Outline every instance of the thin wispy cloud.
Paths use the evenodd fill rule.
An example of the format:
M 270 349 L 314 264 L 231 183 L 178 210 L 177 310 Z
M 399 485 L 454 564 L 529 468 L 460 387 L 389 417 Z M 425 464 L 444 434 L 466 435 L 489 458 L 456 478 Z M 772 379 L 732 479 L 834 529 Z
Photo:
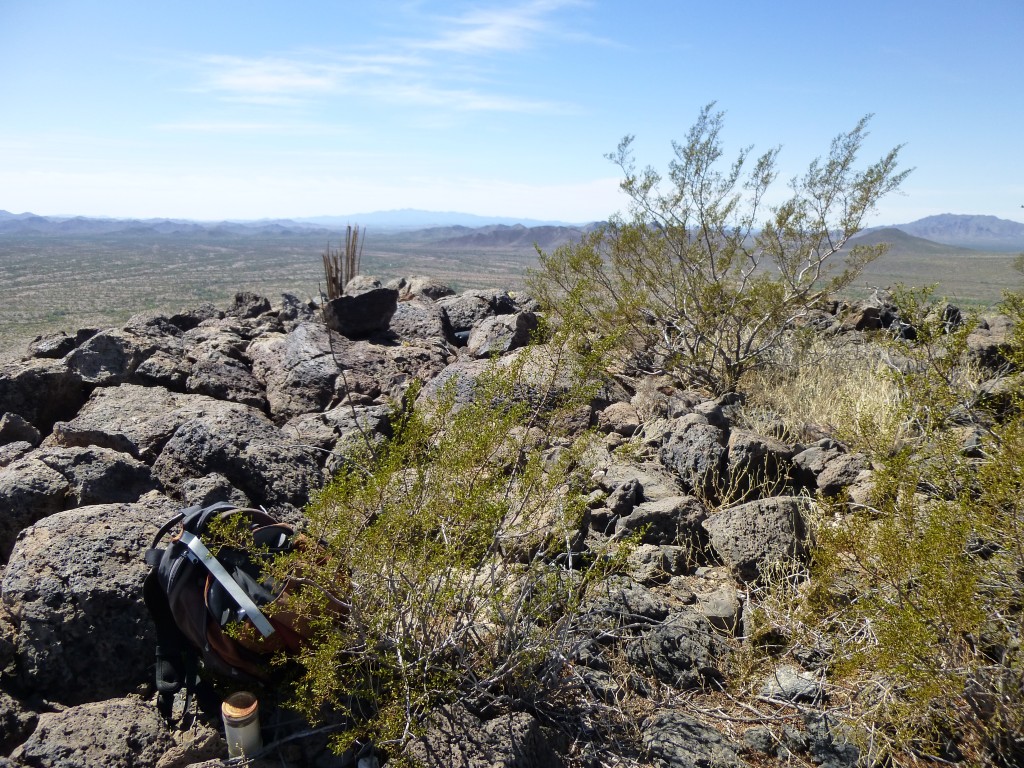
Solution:
M 414 47 L 468 54 L 476 54 L 494 51 L 513 51 L 525 49 L 538 37 L 556 29 L 549 15 L 564 7 L 581 5 L 577 0 L 538 0 L 515 7 L 474 10 L 462 16 L 446 19 L 451 26 L 434 39 L 413 43 Z
M 420 37 L 383 40 L 365 44 L 361 51 L 338 54 L 326 50 L 260 57 L 209 55 L 194 58 L 190 64 L 198 71 L 198 82 L 189 90 L 212 95 L 223 102 L 272 107 L 300 106 L 331 96 L 352 96 L 378 102 L 433 106 L 460 111 L 566 114 L 576 111 L 569 103 L 526 98 L 504 93 L 501 84 L 488 80 L 479 67 L 469 66 L 473 60 L 492 53 L 525 50 L 542 37 L 560 33 L 552 14 L 567 7 L 585 5 L 579 0 L 535 0 L 517 6 L 473 10 L 457 17 L 435 17 L 430 19 L 432 30 Z

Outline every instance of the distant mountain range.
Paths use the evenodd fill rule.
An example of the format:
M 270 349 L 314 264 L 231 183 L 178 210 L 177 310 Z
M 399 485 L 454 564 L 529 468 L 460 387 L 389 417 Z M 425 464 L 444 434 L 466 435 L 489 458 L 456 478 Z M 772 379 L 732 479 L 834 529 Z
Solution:
M 897 225 L 895 228 L 913 236 L 938 243 L 977 250 L 994 251 L 1017 251 L 1024 250 L 1024 224 L 987 215 L 960 215 L 947 213 L 927 217 L 907 224 Z
M 542 226 L 575 226 L 567 222 L 504 217 L 488 217 L 456 212 L 439 212 L 414 209 L 401 209 L 341 216 L 328 216 L 306 217 L 295 219 L 299 222 L 324 226 L 342 228 L 350 224 L 392 230 L 411 230 L 459 226 L 467 228 L 476 228 L 494 225 L 521 226 L 530 228 Z
M 100 235 L 141 237 L 182 235 L 203 237 L 315 235 L 330 237 L 352 223 L 382 234 L 390 232 L 403 238 L 446 247 L 532 247 L 552 248 L 571 239 L 577 239 L 597 224 L 573 225 L 564 223 L 406 209 L 344 216 L 325 216 L 296 219 L 202 222 L 178 219 L 126 219 L 44 216 L 27 213 L 15 214 L 0 210 L 0 235 L 31 236 L 77 236 Z M 932 253 L 950 255 L 952 248 L 958 251 L 1011 252 L 1024 251 L 1024 224 L 991 216 L 940 214 L 906 224 L 868 229 L 858 236 L 858 241 L 867 243 L 890 242 L 895 250 L 912 250 L 919 254 Z

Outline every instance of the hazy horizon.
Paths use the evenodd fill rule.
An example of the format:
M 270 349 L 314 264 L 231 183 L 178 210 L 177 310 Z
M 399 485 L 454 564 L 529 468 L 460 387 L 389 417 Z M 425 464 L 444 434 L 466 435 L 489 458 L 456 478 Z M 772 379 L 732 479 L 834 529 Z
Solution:
M 0 208 L 49 215 L 207 220 L 311 217 L 408 208 L 571 222 L 599 221 L 624 208 L 617 169 L 603 157 L 627 134 L 636 134 L 637 163 L 663 170 L 703 105 L 714 100 L 725 113 L 726 161 L 747 144 L 761 151 L 781 144 L 779 190 L 864 114 L 874 113 L 862 159 L 869 162 L 903 143 L 902 166 L 915 168 L 900 194 L 887 197 L 868 224 L 911 221 L 944 211 L 1013 218 L 1024 198 L 1017 158 L 1024 103 L 1011 95 L 1019 91 L 1019 32 L 1024 26 L 1024 3 L 998 0 L 979 5 L 864 2 L 822 6 L 809 0 L 753 5 L 730 0 L 715 5 L 656 0 L 639 6 L 578 0 L 522 0 L 507 3 L 387 0 L 359 5 L 311 2 L 299 10 L 270 2 L 143 4 L 119 0 L 95 4 L 10 0 L 0 5 L 0 99 L 6 115 L 0 130 Z

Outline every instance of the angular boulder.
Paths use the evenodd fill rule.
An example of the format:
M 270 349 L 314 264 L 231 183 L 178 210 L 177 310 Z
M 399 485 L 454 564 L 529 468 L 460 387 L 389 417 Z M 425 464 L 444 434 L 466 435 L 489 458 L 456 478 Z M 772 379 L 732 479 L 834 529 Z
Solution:
M 83 704 L 60 711 L 41 715 L 33 734 L 11 755 L 15 764 L 43 768 L 155 768 L 162 755 L 174 745 L 170 732 L 152 704 L 137 698 L 124 698 Z
M 142 601 L 142 583 L 149 569 L 142 558 L 159 525 L 178 510 L 179 504 L 155 495 L 139 503 L 89 506 L 54 514 L 37 522 L 18 540 L 0 584 L 3 603 L 17 629 L 14 638 L 14 682 L 25 691 L 68 705 L 125 695 L 151 678 L 154 648 L 152 621 Z
M 186 481 L 215 473 L 220 474 L 255 503 L 272 507 L 282 505 L 301 507 L 308 501 L 310 494 L 323 483 L 319 459 L 315 449 L 289 441 L 266 416 L 252 407 L 221 401 L 211 401 L 211 405 L 200 414 L 182 423 L 167 441 L 153 466 L 153 473 L 169 492 L 182 496 L 181 488 Z
M 200 416 L 216 406 L 217 400 L 203 395 L 175 393 L 161 387 L 147 387 L 131 384 L 97 389 L 76 416 L 69 421 L 56 423 L 47 444 L 65 446 L 97 446 L 123 452 L 151 464 L 180 425 L 189 420 Z
M 749 502 L 725 509 L 709 516 L 702 524 L 708 533 L 713 549 L 741 580 L 749 582 L 758 581 L 766 568 L 776 563 L 805 558 L 807 554 L 808 534 L 803 512 L 806 501 L 793 497 L 774 497 Z
M 96 447 L 49 447 L 36 450 L 0 469 L 0 560 L 7 557 L 19 532 L 43 517 L 74 507 L 113 502 L 133 502 L 157 486 L 148 466 L 124 453 Z
M 356 295 L 345 295 L 327 302 L 324 306 L 324 320 L 329 328 L 351 339 L 364 338 L 387 330 L 389 323 L 397 308 L 398 291 L 390 288 L 375 288 Z

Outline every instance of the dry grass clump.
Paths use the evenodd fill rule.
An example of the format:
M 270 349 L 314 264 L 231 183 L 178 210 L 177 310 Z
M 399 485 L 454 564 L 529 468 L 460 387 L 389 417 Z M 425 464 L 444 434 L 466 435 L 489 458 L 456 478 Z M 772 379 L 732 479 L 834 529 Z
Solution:
M 792 333 L 779 348 L 771 364 L 750 373 L 740 389 L 748 394 L 743 416 L 748 427 L 766 434 L 780 434 L 806 440 L 826 435 L 835 437 L 853 446 L 879 446 L 880 440 L 895 444 L 906 432 L 897 407 L 901 394 L 887 370 L 885 350 L 880 346 L 862 338 L 813 336 Z

